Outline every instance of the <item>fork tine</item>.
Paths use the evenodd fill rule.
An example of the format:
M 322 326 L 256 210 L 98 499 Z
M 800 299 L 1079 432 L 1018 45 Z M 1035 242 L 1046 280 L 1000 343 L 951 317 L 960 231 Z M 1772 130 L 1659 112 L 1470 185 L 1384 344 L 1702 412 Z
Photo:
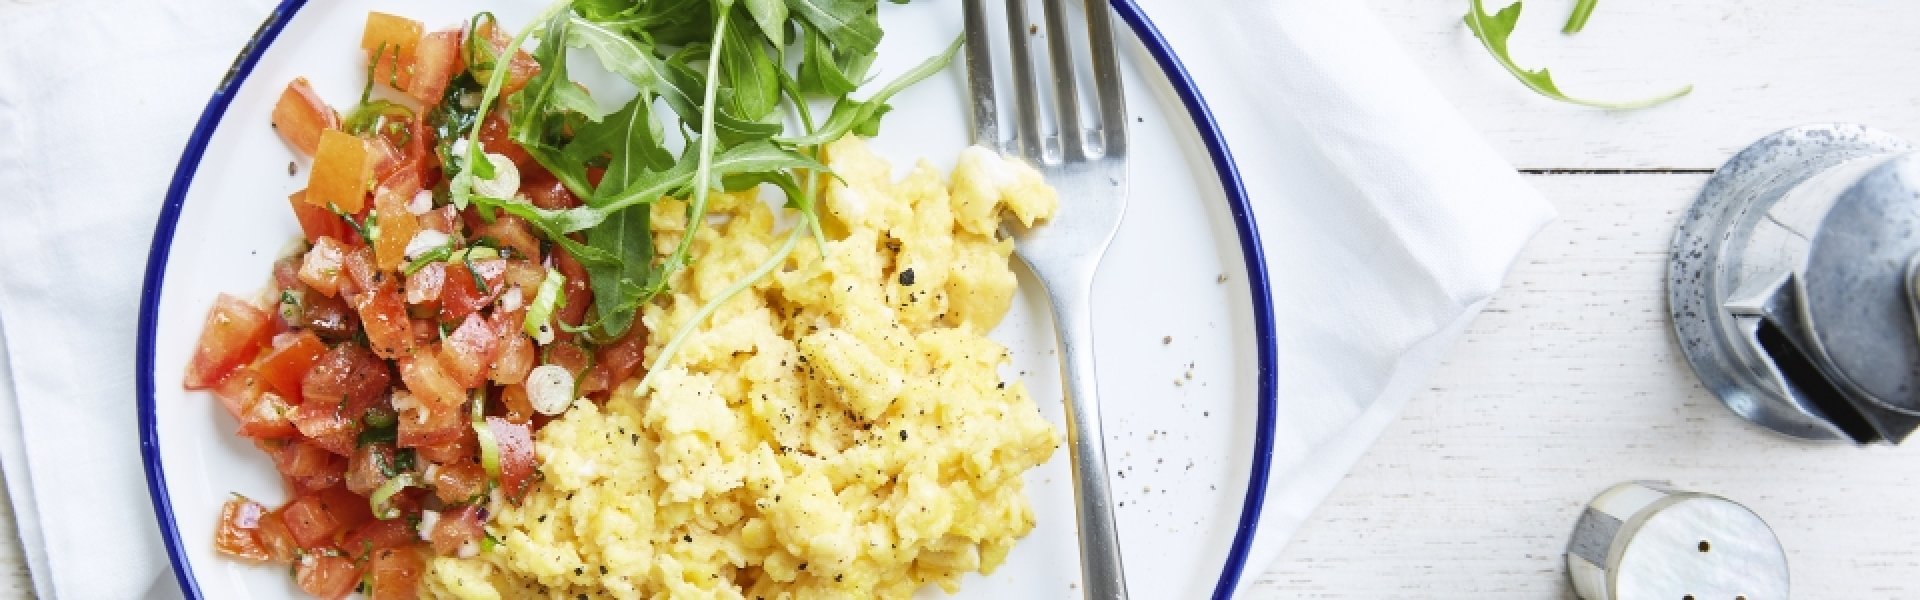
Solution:
M 1103 156 L 1125 157 L 1128 124 L 1111 20 L 1111 9 L 1104 0 L 1092 0 L 1087 3 L 1087 17 L 1096 95 L 1103 139 Z
M 1085 133 L 1080 120 L 1075 63 L 1072 48 L 1072 37 L 1063 0 L 1043 0 L 1047 25 L 1048 51 L 1055 88 L 1056 102 L 1058 108 L 1057 121 L 1064 161 L 1076 162 L 1086 158 Z
M 1006 5 L 1015 88 L 1015 114 L 1017 150 L 1020 155 L 1035 162 L 1041 162 L 1043 158 L 1039 118 L 1038 97 L 1029 34 L 1030 19 L 1025 0 L 1007 0 Z
M 964 26 L 969 88 L 973 106 L 974 143 L 999 151 L 1002 147 L 998 129 L 996 98 L 993 77 L 992 37 L 988 25 L 984 0 L 964 0 Z

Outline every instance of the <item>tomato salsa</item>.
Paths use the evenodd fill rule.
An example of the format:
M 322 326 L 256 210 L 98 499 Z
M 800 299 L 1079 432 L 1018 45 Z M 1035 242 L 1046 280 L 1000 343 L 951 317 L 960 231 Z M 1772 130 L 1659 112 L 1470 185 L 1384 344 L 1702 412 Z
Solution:
M 274 263 L 268 293 L 258 302 L 223 294 L 214 300 L 183 381 L 187 389 L 209 391 L 283 477 L 288 501 L 275 508 L 237 495 L 222 506 L 214 547 L 228 557 L 289 566 L 300 588 L 318 597 L 339 598 L 358 591 L 375 598 L 414 598 L 429 556 L 470 556 L 494 544 L 485 531 L 490 508 L 517 501 L 540 476 L 532 433 L 578 398 L 603 401 L 610 387 L 637 374 L 647 334 L 637 324 L 618 336 L 584 334 L 593 299 L 586 269 L 565 250 L 535 235 L 526 220 L 451 202 L 447 181 L 473 127 L 494 174 L 484 183 L 507 188 L 546 210 L 579 206 L 580 200 L 510 139 L 504 107 L 479 115 L 479 94 L 509 41 L 489 17 L 435 32 L 410 19 L 372 12 L 359 42 L 367 57 L 368 86 L 351 112 L 342 116 L 301 77 L 288 83 L 271 112 L 272 126 L 293 151 L 311 158 L 305 187 L 285 200 L 303 235 L 298 252 Z M 510 58 L 503 96 L 524 85 L 540 66 L 522 51 Z

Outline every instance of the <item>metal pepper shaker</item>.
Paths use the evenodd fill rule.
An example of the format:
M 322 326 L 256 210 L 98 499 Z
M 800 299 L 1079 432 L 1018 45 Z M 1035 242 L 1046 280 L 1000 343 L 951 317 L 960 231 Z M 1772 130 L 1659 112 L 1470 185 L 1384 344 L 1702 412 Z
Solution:
M 1671 318 L 1682 349 L 1697 375 L 1736 415 L 1780 433 L 1803 439 L 1898 444 L 1920 426 L 1920 274 L 1920 157 L 1905 140 L 1863 126 L 1834 124 L 1796 127 L 1771 134 L 1745 149 L 1715 172 L 1683 219 L 1672 244 L 1669 285 Z

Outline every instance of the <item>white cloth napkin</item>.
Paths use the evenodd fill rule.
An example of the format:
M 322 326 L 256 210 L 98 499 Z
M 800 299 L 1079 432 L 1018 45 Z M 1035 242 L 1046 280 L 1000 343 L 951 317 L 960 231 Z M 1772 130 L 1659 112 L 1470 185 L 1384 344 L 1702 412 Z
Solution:
M 1142 0 L 1202 86 L 1228 136 L 1253 198 L 1272 273 L 1280 342 L 1280 426 L 1261 531 L 1243 583 L 1268 566 L 1291 534 L 1372 442 L 1500 281 L 1511 260 L 1552 211 L 1462 122 L 1363 7 L 1345 1 Z M 136 313 L 148 243 L 175 160 L 211 89 L 272 4 L 266 0 L 223 2 L 216 10 L 183 0 L 0 2 L 0 229 L 0 460 L 38 594 L 44 598 L 129 598 L 170 587 L 137 449 L 132 378 Z

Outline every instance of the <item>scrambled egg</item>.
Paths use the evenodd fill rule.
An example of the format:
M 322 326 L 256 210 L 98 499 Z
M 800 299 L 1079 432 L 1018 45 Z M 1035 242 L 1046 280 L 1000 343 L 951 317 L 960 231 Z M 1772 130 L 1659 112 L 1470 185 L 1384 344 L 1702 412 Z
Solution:
M 984 336 L 1009 309 L 1016 280 L 1008 265 L 1012 243 L 994 234 L 1003 212 L 1029 224 L 1055 210 L 1056 195 L 1031 168 L 976 147 L 962 153 L 950 185 L 925 162 L 897 183 L 888 164 L 851 136 L 826 148 L 828 163 L 840 178 L 827 183 L 820 211 L 828 240 L 825 259 L 807 235 L 775 273 L 727 302 L 689 339 L 644 395 L 629 381 L 602 407 L 582 400 L 539 432 L 536 443 L 544 477 L 519 507 L 502 507 L 488 529 L 500 547 L 473 559 L 438 558 L 430 565 L 424 591 L 439 598 L 905 598 L 927 582 L 953 593 L 963 572 L 991 572 L 1035 523 L 1020 480 L 1023 472 L 1047 460 L 1061 440 L 1018 381 L 1003 382 L 997 370 L 1009 360 L 1006 349 Z M 726 221 L 696 233 L 694 264 L 675 277 L 672 296 L 644 308 L 648 363 L 701 306 L 771 257 L 787 236 L 775 233 L 774 213 L 751 193 L 714 196 L 710 211 Z M 652 211 L 657 244 L 669 248 L 685 231 L 685 204 L 662 201 Z

